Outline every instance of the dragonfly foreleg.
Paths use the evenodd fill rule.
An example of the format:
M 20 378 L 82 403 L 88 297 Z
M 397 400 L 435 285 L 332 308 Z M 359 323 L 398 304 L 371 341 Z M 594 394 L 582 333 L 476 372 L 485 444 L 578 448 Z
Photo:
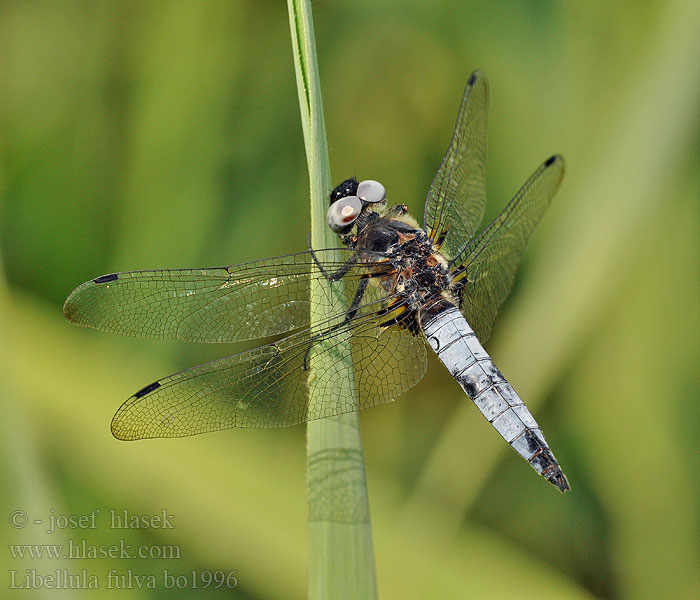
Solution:
M 310 240 L 311 234 L 310 232 L 307 237 L 307 248 L 314 262 L 323 276 L 328 280 L 334 282 L 340 280 L 350 269 L 357 261 L 358 259 L 357 255 L 353 254 L 337 271 L 329 274 L 324 268 L 315 256 L 315 253 L 311 246 Z

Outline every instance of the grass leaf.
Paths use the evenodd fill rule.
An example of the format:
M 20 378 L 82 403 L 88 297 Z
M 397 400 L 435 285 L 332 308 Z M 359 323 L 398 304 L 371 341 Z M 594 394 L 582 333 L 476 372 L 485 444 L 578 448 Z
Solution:
M 337 598 L 362 599 L 376 597 L 375 571 L 365 473 L 357 412 L 308 423 L 307 432 L 307 474 L 309 537 L 309 599 Z M 338 241 L 326 225 L 327 195 L 331 187 L 330 173 L 310 3 L 306 0 L 289 0 L 288 4 L 298 92 L 309 173 L 311 208 L 311 243 L 313 247 L 335 247 Z M 312 287 L 312 325 L 327 318 L 323 311 L 330 293 L 343 294 L 342 285 L 323 281 Z M 337 393 L 355 395 L 354 380 L 342 381 L 344 388 Z M 312 350 L 309 377 L 314 378 L 315 360 Z M 311 404 L 324 401 L 312 395 L 309 399 Z M 344 370 L 352 373 L 352 363 Z

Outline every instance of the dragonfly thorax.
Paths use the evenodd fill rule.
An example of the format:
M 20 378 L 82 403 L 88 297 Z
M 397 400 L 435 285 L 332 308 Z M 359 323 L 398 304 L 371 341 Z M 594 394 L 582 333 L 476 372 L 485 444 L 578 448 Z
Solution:
M 395 292 L 399 293 L 409 311 L 418 311 L 428 301 L 437 297 L 445 297 L 453 302 L 452 295 L 450 291 L 452 276 L 447 262 L 422 229 L 412 232 L 399 234 L 399 242 L 395 245 L 388 249 L 389 259 L 395 272 Z

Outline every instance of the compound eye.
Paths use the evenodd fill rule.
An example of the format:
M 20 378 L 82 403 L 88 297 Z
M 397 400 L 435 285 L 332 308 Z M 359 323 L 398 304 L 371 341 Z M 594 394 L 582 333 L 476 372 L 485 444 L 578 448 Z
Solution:
M 377 181 L 373 180 L 364 180 L 359 183 L 357 190 L 357 195 L 362 201 L 370 203 L 375 203 L 383 201 L 385 198 L 385 189 L 383 185 Z
M 361 212 L 362 208 L 362 201 L 356 196 L 347 196 L 338 200 L 331 205 L 327 213 L 327 222 L 330 229 L 336 233 L 340 233 L 351 225 L 357 219 Z

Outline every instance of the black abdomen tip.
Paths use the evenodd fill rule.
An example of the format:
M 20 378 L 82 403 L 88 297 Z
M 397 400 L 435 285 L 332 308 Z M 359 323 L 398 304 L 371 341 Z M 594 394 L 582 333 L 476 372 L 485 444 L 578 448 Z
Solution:
M 571 489 L 567 479 L 560 469 L 552 476 L 547 478 L 549 481 L 563 493 Z
M 109 282 L 114 281 L 118 279 L 118 274 L 114 273 L 113 274 L 109 274 L 100 276 L 94 279 L 93 282 L 97 284 L 100 284 Z

